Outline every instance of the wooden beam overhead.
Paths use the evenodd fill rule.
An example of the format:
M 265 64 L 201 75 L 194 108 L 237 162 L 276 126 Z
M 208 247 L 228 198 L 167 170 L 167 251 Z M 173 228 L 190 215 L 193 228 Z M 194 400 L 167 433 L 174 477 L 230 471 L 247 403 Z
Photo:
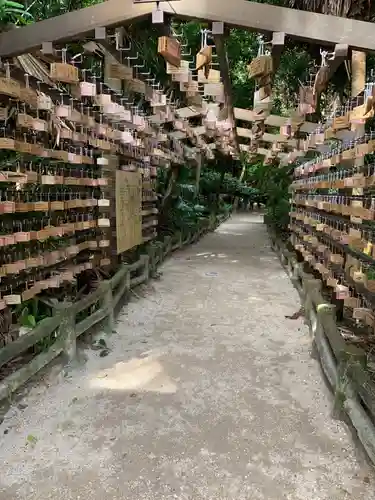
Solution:
M 181 0 L 172 5 L 165 3 L 162 8 L 166 13 L 182 19 L 199 19 L 211 21 L 223 21 L 226 25 L 266 33 L 283 32 L 288 36 L 314 43 L 326 45 L 345 44 L 357 50 L 375 52 L 375 42 L 373 23 L 297 10 L 271 5 L 241 0 L 232 0 L 228 2 L 213 0 Z M 93 33 L 96 27 L 109 27 L 122 25 L 151 14 L 154 4 L 144 3 L 133 4 L 133 0 L 109 0 L 102 3 L 6 32 L 0 33 L 0 57 L 10 57 L 33 51 L 40 48 L 43 42 L 63 42 Z
M 181 0 L 172 6 L 166 4 L 164 10 L 170 13 L 174 12 L 176 17 L 192 19 L 201 19 L 209 21 L 221 21 L 230 26 L 244 28 L 263 33 L 271 33 L 282 32 L 293 38 L 324 45 L 346 44 L 354 48 L 375 52 L 375 39 L 373 33 L 373 23 L 320 14 L 261 3 L 241 0 L 233 0 L 229 2 L 213 0 Z

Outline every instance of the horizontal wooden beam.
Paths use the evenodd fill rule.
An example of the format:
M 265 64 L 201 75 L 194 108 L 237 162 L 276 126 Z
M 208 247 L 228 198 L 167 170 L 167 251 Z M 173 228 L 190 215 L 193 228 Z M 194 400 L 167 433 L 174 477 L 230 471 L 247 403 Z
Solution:
M 179 140 L 184 140 L 187 136 L 186 132 L 177 130 L 177 131 L 170 132 L 168 135 L 169 135 L 169 137 Z
M 179 118 L 184 119 L 189 119 L 191 118 L 200 116 L 204 114 L 204 109 L 195 107 L 191 106 L 193 107 L 186 107 L 177 109 L 175 112 Z
M 257 154 L 261 156 L 267 156 L 270 152 L 270 150 L 265 148 L 258 148 L 256 153 L 253 153 L 254 155 Z M 250 148 L 249 145 L 241 144 L 240 145 L 240 150 L 245 152 L 249 152 Z M 287 153 L 278 153 L 278 157 L 281 159 L 286 157 L 289 154 Z
M 258 148 L 256 153 L 252 153 L 253 155 L 257 154 L 262 156 L 266 156 L 269 152 L 266 148 Z M 240 144 L 240 150 L 246 152 L 250 152 L 250 145 Z
M 271 5 L 241 0 L 233 0 L 229 2 L 213 0 L 181 0 L 172 4 L 163 3 L 163 11 L 178 18 L 214 21 L 222 21 L 229 26 L 244 28 L 264 33 L 282 32 L 291 37 L 314 43 L 326 45 L 345 44 L 357 50 L 375 52 L 374 24 L 372 23 L 292 9 Z M 90 34 L 98 27 L 109 27 L 121 25 L 151 14 L 154 4 L 133 3 L 133 0 L 110 0 L 102 3 L 6 32 L 0 33 L 0 58 L 18 55 L 40 48 L 43 42 L 63 42 Z
M 256 117 L 257 117 L 256 113 L 252 110 L 240 108 L 234 108 L 234 115 L 236 120 L 252 122 L 256 121 Z M 275 115 L 268 115 L 265 120 L 265 124 L 272 126 L 279 127 L 283 126 L 287 122 L 288 118 Z
M 294 139 L 292 139 L 286 140 L 285 137 L 280 134 L 273 134 L 265 132 L 260 139 L 260 141 L 268 142 L 272 143 L 283 142 L 287 144 L 289 146 L 295 148 L 297 147 L 298 140 Z M 239 127 L 237 127 L 237 133 L 239 137 L 245 137 L 251 139 L 252 137 L 252 133 L 250 129 L 243 128 Z
M 256 115 L 254 111 L 241 108 L 234 108 L 235 119 L 244 121 L 253 122 L 256 120 Z M 271 126 L 280 127 L 288 123 L 289 118 L 275 115 L 269 115 L 265 120 L 265 124 Z M 317 128 L 317 124 L 309 122 L 304 122 L 300 129 L 301 132 L 310 133 L 314 132 Z
M 368 51 L 375 51 L 375 39 L 373 33 L 373 23 L 298 10 L 262 3 L 240 0 L 233 0 L 229 2 L 214 0 L 182 0 L 172 6 L 168 5 L 162 6 L 165 11 L 182 18 L 221 21 L 228 25 L 264 33 L 282 32 L 289 37 L 324 45 L 347 44 L 353 48 Z

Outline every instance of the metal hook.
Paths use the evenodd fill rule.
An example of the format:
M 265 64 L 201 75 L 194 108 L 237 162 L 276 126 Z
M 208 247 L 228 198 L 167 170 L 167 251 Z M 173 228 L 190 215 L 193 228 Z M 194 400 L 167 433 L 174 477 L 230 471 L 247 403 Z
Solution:
M 181 56 L 185 57 L 186 56 L 191 56 L 192 54 L 191 49 L 189 49 L 189 52 L 181 52 Z M 188 45 L 184 46 L 187 47 L 187 46 Z
M 125 58 L 129 61 L 131 60 L 135 60 L 139 58 L 139 53 L 137 52 L 138 53 L 134 56 L 128 56 Z
M 83 53 L 79 53 L 77 54 L 72 57 L 71 58 L 71 62 L 78 63 L 82 63 L 83 61 Z

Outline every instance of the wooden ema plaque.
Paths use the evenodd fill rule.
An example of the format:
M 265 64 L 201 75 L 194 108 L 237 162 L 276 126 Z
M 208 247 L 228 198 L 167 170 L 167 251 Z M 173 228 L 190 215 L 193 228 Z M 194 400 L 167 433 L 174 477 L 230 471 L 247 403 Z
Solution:
M 124 252 L 142 243 L 142 177 L 140 171 L 129 172 L 118 170 L 116 172 L 116 226 L 117 254 Z
M 180 43 L 176 39 L 169 37 L 163 36 L 158 38 L 158 53 L 168 62 L 172 65 L 176 67 L 180 67 L 181 61 L 181 54 Z
M 66 83 L 79 83 L 79 73 L 78 68 L 72 65 L 64 63 L 51 63 L 50 68 L 50 77 L 52 80 L 59 81 Z
M 212 63 L 212 46 L 204 46 L 198 53 L 196 57 L 196 70 L 200 70 L 205 67 Z M 209 75 L 205 75 L 206 77 Z
M 248 73 L 250 78 L 260 78 L 265 77 L 273 73 L 273 61 L 271 56 L 267 55 L 263 55 L 255 58 L 251 62 L 248 66 Z
M 117 63 L 110 63 L 108 66 L 108 74 L 110 78 L 122 80 L 128 80 L 133 78 L 133 69 L 132 67 Z

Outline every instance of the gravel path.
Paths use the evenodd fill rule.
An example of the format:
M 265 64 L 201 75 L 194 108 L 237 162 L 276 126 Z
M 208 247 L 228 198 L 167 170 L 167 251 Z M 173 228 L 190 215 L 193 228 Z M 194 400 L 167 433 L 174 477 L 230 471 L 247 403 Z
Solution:
M 150 283 L 139 298 L 134 297 L 118 320 L 117 333 L 108 341 L 112 353 L 102 358 L 95 352 L 87 351 L 88 361 L 65 377 L 50 376 L 32 390 L 20 408 L 13 407 L 0 428 L 0 500 L 7 500 L 157 500 L 168 499 L 191 500 L 375 500 L 375 482 L 371 471 L 345 425 L 331 418 L 332 398 L 323 381 L 318 363 L 309 356 L 310 340 L 302 319 L 290 320 L 284 318 L 298 310 L 298 297 L 269 246 L 260 215 L 237 215 L 197 244 L 176 254 L 164 264 L 161 279 Z

